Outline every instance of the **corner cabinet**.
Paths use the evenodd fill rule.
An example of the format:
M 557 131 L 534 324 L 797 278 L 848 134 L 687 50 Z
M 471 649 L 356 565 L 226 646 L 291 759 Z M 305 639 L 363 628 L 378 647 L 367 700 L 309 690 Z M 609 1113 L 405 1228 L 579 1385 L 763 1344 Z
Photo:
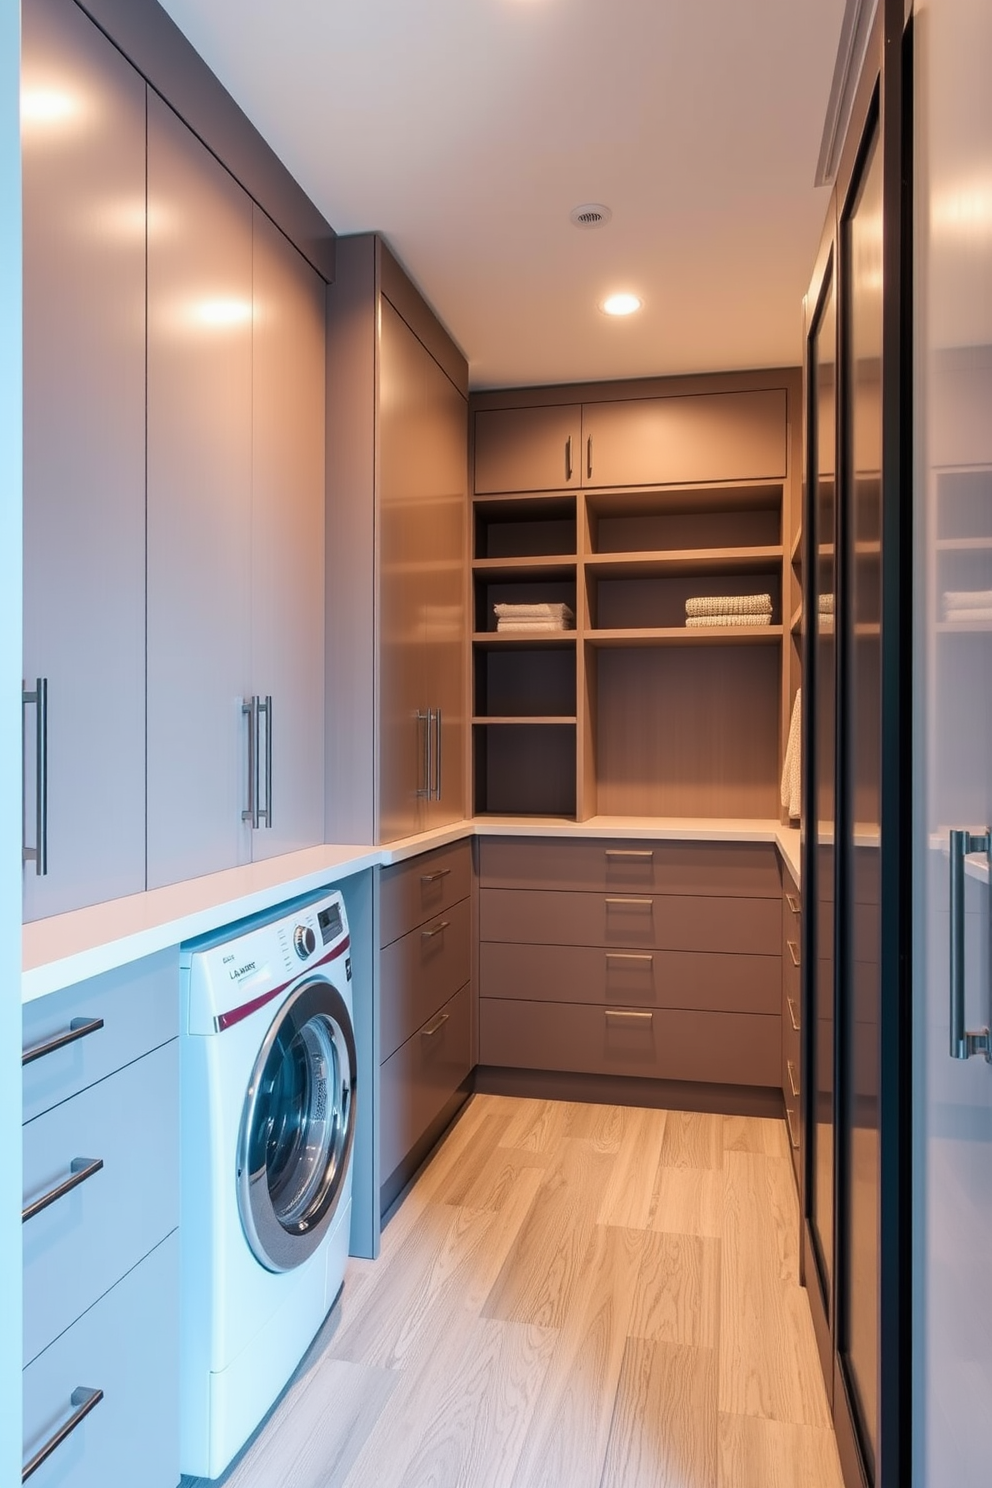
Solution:
M 463 818 L 466 808 L 466 659 L 467 363 L 380 238 L 364 235 L 338 241 L 336 278 L 328 293 L 328 448 L 335 452 L 330 474 L 327 556 L 328 744 L 327 841 L 389 841 Z M 336 714 L 340 697 L 352 700 L 347 727 Z

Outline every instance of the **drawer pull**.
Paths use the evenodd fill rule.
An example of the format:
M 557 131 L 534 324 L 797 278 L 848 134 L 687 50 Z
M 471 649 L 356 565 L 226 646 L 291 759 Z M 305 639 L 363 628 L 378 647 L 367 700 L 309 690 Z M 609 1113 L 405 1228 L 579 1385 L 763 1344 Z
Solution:
M 786 1107 L 786 1117 L 789 1133 L 792 1149 L 798 1149 L 800 1144 L 794 1128 L 792 1108 Z
M 653 860 L 653 850 L 615 849 L 606 848 L 605 853 L 606 859 L 620 859 Z
M 794 967 L 800 968 L 800 958 L 797 944 L 789 939 L 787 945 Z
M 446 929 L 450 927 L 450 921 L 440 921 L 433 928 L 421 930 L 422 937 L 430 939 L 441 933 Z
M 75 1409 L 73 1413 L 28 1462 L 22 1469 L 21 1484 L 28 1480 L 80 1424 L 86 1417 L 104 1398 L 104 1391 L 99 1388 L 78 1387 L 71 1393 L 70 1402 Z
M 607 897 L 605 901 L 607 907 L 644 908 L 651 910 L 653 906 L 653 899 L 638 897 Z
M 22 1067 L 91 1034 L 103 1028 L 104 1022 L 103 1018 L 76 1018 L 71 1021 L 67 1031 L 43 1042 L 24 1049 L 22 1053 Z
M 37 1199 L 22 1210 L 22 1223 L 26 1222 L 51 1205 L 75 1189 L 102 1169 L 104 1165 L 103 1158 L 91 1159 L 77 1158 L 72 1160 L 70 1167 L 71 1176 Z
M 795 1001 L 791 998 L 787 998 L 787 1003 L 791 1022 L 793 1030 L 798 1033 L 801 1026 L 796 1007 Z
M 423 1028 L 421 1032 L 423 1037 L 431 1037 L 439 1031 L 450 1018 L 450 1014 L 446 1012 L 441 1012 L 436 1017 L 431 1024 Z
M 611 952 L 607 951 L 606 956 L 607 966 L 612 961 L 631 962 L 636 963 L 647 969 L 653 966 L 653 954 L 649 953 Z
M 446 867 L 428 874 L 424 874 L 420 876 L 420 880 L 423 885 L 430 885 L 440 880 L 451 873 L 451 869 Z
M 788 1059 L 787 1064 L 788 1079 L 793 1098 L 798 1098 L 800 1093 L 795 1071 L 795 1067 L 792 1061 Z
M 653 1021 L 653 1011 L 644 1011 L 608 1009 L 603 1012 L 607 1026 L 621 1025 L 635 1022 L 645 1026 L 650 1026 Z
M 801 912 L 799 903 L 796 897 L 788 891 L 785 896 L 789 909 L 797 918 Z

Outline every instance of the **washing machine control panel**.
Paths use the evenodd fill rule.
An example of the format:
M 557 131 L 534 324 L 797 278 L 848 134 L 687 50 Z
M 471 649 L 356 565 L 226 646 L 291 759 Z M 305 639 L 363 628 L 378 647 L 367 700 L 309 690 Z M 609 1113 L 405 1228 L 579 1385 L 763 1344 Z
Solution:
M 296 925 L 293 935 L 293 943 L 297 956 L 304 961 L 314 952 L 316 945 L 316 939 L 313 929 L 308 925 Z

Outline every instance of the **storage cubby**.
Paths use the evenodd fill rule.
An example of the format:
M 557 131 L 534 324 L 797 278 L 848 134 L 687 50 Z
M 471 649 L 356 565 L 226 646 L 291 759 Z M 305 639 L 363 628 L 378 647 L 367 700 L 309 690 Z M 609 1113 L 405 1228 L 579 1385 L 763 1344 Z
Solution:
M 600 493 L 586 497 L 588 548 L 590 554 L 687 553 L 699 550 L 716 552 L 733 548 L 782 548 L 782 485 L 758 486 L 678 489 L 673 491 L 642 493 Z
M 475 811 L 479 814 L 558 816 L 574 819 L 576 813 L 575 762 L 576 733 L 574 724 L 478 724 L 474 725 Z
M 769 593 L 772 600 L 772 624 L 781 623 L 781 570 L 755 574 L 729 573 L 681 574 L 653 574 L 649 568 L 638 568 L 622 577 L 587 565 L 590 629 L 686 628 L 686 600 L 692 597 Z M 693 637 L 700 632 L 690 627 L 686 636 Z
M 576 713 L 576 666 L 574 645 L 549 648 L 533 644 L 527 648 L 491 648 L 483 651 L 476 657 L 474 707 L 476 722 L 488 719 L 559 717 L 574 722 Z
M 576 552 L 576 497 L 561 497 L 506 498 L 474 502 L 474 558 L 481 560 L 558 556 L 574 556 Z
M 576 585 L 573 566 L 570 570 L 551 569 L 544 571 L 546 576 L 528 574 L 526 579 L 494 577 L 489 574 L 475 574 L 475 630 L 477 634 L 497 633 L 497 618 L 494 612 L 494 605 L 504 603 L 534 604 L 541 603 L 565 603 L 576 613 Z M 543 643 L 548 633 L 537 631 L 532 639 Z M 515 632 L 513 640 L 529 639 Z M 574 632 L 563 632 L 568 636 Z

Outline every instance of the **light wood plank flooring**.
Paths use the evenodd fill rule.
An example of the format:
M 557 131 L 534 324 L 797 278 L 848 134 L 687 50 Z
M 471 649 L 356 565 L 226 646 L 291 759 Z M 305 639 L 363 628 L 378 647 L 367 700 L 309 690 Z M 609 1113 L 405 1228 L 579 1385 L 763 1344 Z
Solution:
M 342 1296 L 284 1397 L 223 1481 L 226 1488 L 843 1488 L 805 1295 L 798 1283 L 798 1212 L 784 1123 L 757 1119 L 475 1096 L 386 1229 L 379 1262 L 351 1262 Z

